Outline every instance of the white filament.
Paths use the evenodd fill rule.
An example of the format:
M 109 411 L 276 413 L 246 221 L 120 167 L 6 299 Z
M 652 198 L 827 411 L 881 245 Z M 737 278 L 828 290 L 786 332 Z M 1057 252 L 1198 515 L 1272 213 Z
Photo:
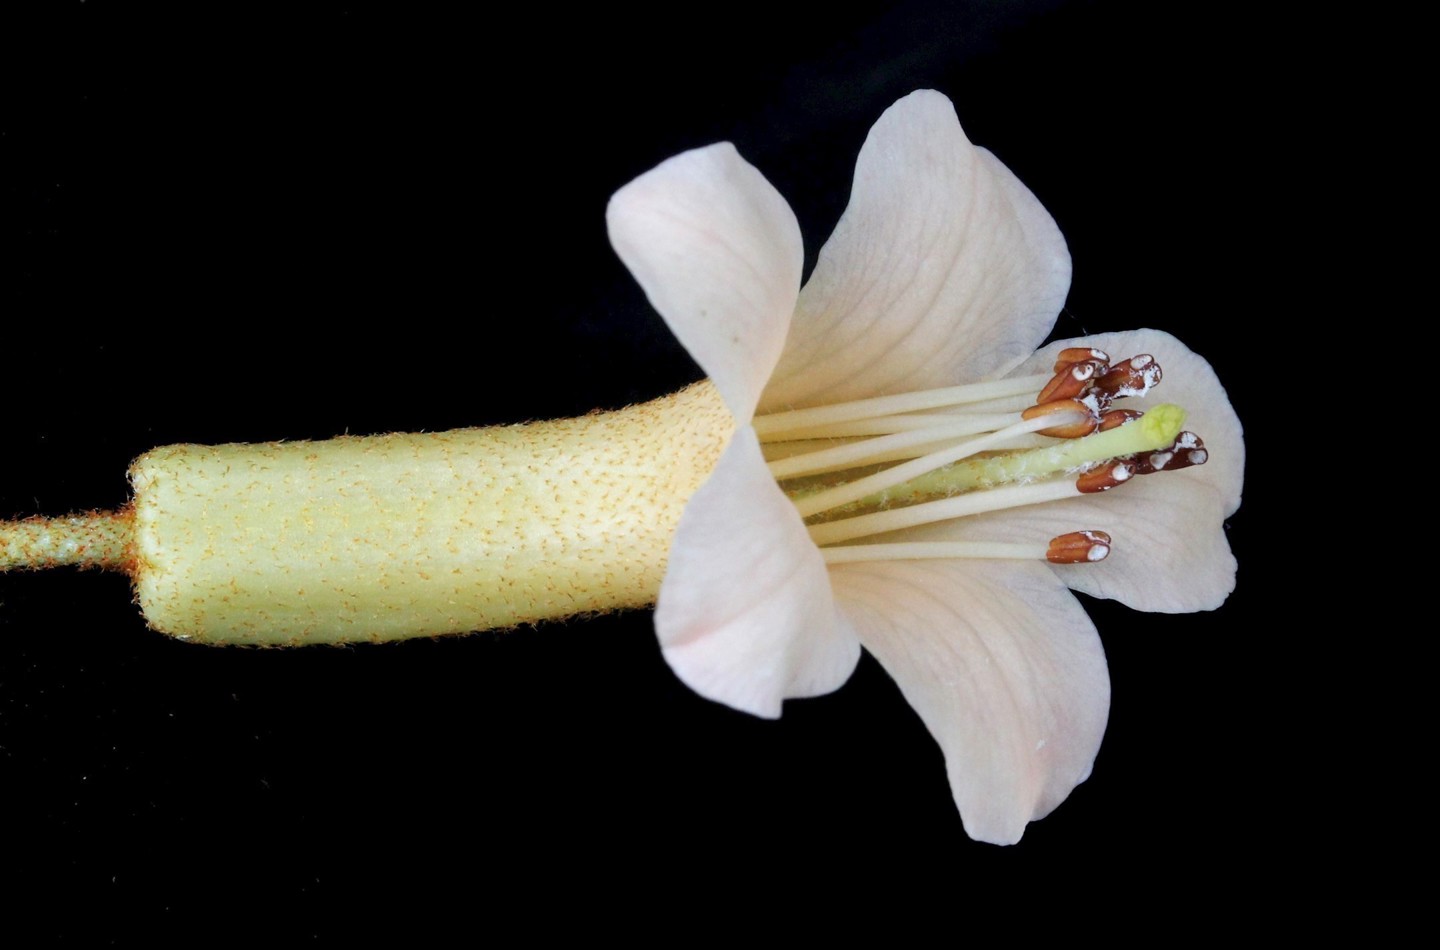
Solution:
M 752 424 L 762 441 L 773 440 L 794 431 L 817 425 L 956 406 L 1036 392 L 1050 379 L 1049 374 L 1004 379 L 959 386 L 870 398 L 843 403 L 773 413 L 755 417 Z
M 856 538 L 992 511 L 1074 497 L 1081 494 L 1071 478 L 1053 481 L 970 492 L 949 498 L 809 526 L 808 531 L 812 540 L 819 546 L 836 544 Z
M 891 543 L 852 545 L 821 548 L 821 554 L 827 564 L 832 564 L 863 561 L 951 558 L 1043 560 L 1047 558 L 1048 545 L 998 542 L 897 542 Z
M 898 432 L 848 444 L 795 455 L 769 462 L 769 470 L 776 480 L 842 470 L 870 463 L 925 455 L 928 446 L 956 438 L 999 430 L 1012 420 L 1013 416 L 982 416 L 953 422 L 931 423 L 928 427 Z M 899 450 L 917 450 L 908 455 Z

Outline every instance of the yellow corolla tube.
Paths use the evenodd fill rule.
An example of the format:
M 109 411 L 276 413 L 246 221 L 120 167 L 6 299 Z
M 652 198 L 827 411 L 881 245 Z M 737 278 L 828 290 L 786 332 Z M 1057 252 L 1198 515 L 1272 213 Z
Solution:
M 130 468 L 134 502 L 128 511 L 0 523 L 0 569 L 74 564 L 127 570 L 148 625 L 170 635 L 199 642 L 274 645 L 388 640 L 505 627 L 532 621 L 653 604 L 684 503 L 712 471 L 735 425 L 714 387 L 703 383 L 653 402 L 578 419 L 436 433 L 348 437 L 316 442 L 166 446 L 142 455 Z

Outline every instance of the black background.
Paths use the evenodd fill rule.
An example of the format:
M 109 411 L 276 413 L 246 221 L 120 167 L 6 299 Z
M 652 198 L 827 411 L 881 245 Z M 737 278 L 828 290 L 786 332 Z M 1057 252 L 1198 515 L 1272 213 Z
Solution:
M 612 191 L 679 150 L 729 139 L 793 204 L 805 235 L 808 266 L 845 205 L 854 159 L 869 126 L 897 97 L 926 86 L 950 95 L 971 140 L 991 148 L 1048 206 L 1070 243 L 1076 278 L 1057 336 L 1152 326 L 1176 333 L 1214 364 L 1248 430 L 1247 498 L 1228 529 L 1241 566 L 1236 594 L 1213 614 L 1155 618 L 1087 600 L 1109 655 L 1114 694 L 1109 730 L 1092 778 L 1012 849 L 971 843 L 954 811 L 937 746 L 873 660 L 834 696 L 789 704 L 779 723 L 758 721 L 692 696 L 663 665 L 647 611 L 519 631 L 376 647 L 260 652 L 190 647 L 146 630 L 122 576 L 60 572 L 0 577 L 0 782 L 15 831 L 5 860 L 32 884 L 91 911 L 34 914 L 43 934 L 150 934 L 202 912 L 285 939 L 330 936 L 412 903 L 397 894 L 450 881 L 464 896 L 432 902 L 498 918 L 514 890 L 544 897 L 557 912 L 587 897 L 626 894 L 642 917 L 674 890 L 695 914 L 735 913 L 769 882 L 933 880 L 958 900 L 982 880 L 1036 900 L 1083 886 L 1243 904 L 1273 871 L 1295 864 L 1279 652 L 1296 633 L 1266 611 L 1280 562 L 1262 390 L 1271 380 L 1261 328 L 1287 305 L 1273 274 L 1293 79 L 1261 65 L 1278 40 L 1245 6 L 1088 2 L 902 4 L 781 16 L 779 6 L 675 9 L 669 14 L 435 13 L 320 3 L 275 16 L 223 5 L 146 14 L 93 0 L 47 6 L 43 23 L 6 33 L 13 73 L 0 126 L 3 174 L 5 454 L 0 472 L 0 517 L 122 505 L 128 460 L 155 445 L 449 428 L 576 414 L 653 397 L 699 376 L 608 247 L 602 213 Z

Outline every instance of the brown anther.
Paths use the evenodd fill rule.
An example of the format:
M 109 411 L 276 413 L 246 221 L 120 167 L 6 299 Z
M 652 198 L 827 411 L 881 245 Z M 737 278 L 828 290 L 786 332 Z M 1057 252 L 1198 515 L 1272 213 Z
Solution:
M 1208 453 L 1199 437 L 1192 432 L 1182 430 L 1169 448 L 1154 452 L 1141 454 L 1134 456 L 1135 474 L 1140 475 L 1157 472 L 1178 470 L 1205 463 L 1208 459 Z
M 1155 452 L 1138 454 L 1134 457 L 1135 475 L 1143 475 L 1152 474 L 1158 471 L 1163 471 L 1165 466 L 1173 459 L 1173 453 L 1167 449 Z
M 1095 381 L 1096 388 L 1110 398 L 1145 396 L 1148 391 L 1160 382 L 1163 375 L 1159 364 L 1148 354 L 1140 354 L 1115 364 Z
M 1059 438 L 1077 438 L 1094 432 L 1099 423 L 1098 417 L 1087 406 L 1077 399 L 1062 399 L 1027 408 L 1022 414 L 1022 419 L 1030 420 L 1058 413 L 1081 413 L 1085 417 L 1078 421 L 1038 430 L 1038 434 Z
M 1112 409 L 1108 412 L 1100 413 L 1100 432 L 1106 432 L 1118 428 L 1128 422 L 1133 422 L 1146 414 L 1137 409 Z
M 1199 437 L 1194 432 L 1182 431 L 1167 453 L 1172 456 L 1162 464 L 1156 466 L 1156 471 L 1173 471 L 1204 464 L 1208 461 L 1208 451 Z
M 1108 366 L 1110 357 L 1106 353 L 1100 350 L 1086 347 L 1071 347 L 1062 350 L 1057 354 L 1053 372 L 1058 373 L 1070 365 L 1085 361 L 1096 361 Z
M 1059 536 L 1050 541 L 1046 554 L 1047 560 L 1053 563 L 1069 564 L 1090 563 L 1102 560 L 1110 554 L 1111 538 L 1105 531 L 1091 530 L 1082 530 Z
M 1105 372 L 1106 364 L 1096 360 L 1087 360 L 1069 364 L 1059 371 L 1055 375 L 1041 390 L 1036 401 L 1038 405 L 1060 399 L 1072 399 L 1082 394 L 1094 385 L 1093 380 Z
M 1096 493 L 1108 490 L 1129 480 L 1135 473 L 1135 466 L 1129 458 L 1112 460 L 1079 476 L 1076 482 L 1076 489 L 1082 493 Z

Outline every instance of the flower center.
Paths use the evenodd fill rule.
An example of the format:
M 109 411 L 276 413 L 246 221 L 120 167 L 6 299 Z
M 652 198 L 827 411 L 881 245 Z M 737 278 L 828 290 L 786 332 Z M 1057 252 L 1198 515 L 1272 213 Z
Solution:
M 931 523 L 1108 490 L 1138 476 L 1203 464 L 1209 456 L 1198 436 L 1182 429 L 1185 413 L 1179 406 L 1163 404 L 1143 412 L 1114 405 L 1121 400 L 1144 396 L 1162 380 L 1161 367 L 1146 353 L 1112 364 L 1107 354 L 1087 347 L 1061 350 L 1052 374 L 1021 377 L 769 414 L 753 420 L 771 471 L 801 513 L 828 562 L 929 557 L 1039 558 L 1058 563 L 1089 563 L 1107 557 L 1113 540 L 1105 531 L 1080 527 L 1045 544 L 950 542 L 851 543 L 859 539 Z

